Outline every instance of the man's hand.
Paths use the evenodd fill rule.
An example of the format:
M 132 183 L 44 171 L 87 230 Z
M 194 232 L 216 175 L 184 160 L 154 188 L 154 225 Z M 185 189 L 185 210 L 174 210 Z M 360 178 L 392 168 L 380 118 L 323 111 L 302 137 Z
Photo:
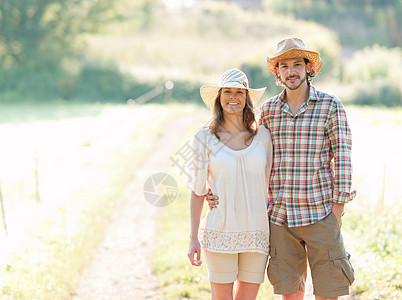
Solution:
M 337 219 L 340 226 L 341 224 L 341 219 L 344 214 L 344 204 L 334 203 L 333 208 L 332 206 L 332 211 Z
M 210 209 L 217 208 L 217 207 L 219 203 L 219 197 L 212 194 L 211 189 L 209 189 L 207 194 L 205 196 L 208 203 Z

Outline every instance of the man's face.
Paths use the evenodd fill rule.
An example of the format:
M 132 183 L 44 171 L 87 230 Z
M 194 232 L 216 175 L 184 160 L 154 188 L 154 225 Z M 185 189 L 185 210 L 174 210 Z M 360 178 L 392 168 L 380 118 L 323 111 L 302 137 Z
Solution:
M 285 86 L 287 88 L 291 90 L 295 90 L 299 88 L 307 80 L 307 73 L 311 67 L 309 62 L 307 66 L 303 58 L 292 58 L 290 59 L 286 59 L 278 61 L 278 65 L 276 68 L 277 73 L 281 81 Z

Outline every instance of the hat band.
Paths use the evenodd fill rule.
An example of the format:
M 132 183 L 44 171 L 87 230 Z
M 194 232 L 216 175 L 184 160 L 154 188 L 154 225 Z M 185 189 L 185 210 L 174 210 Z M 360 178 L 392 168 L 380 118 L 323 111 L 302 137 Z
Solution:
M 225 81 L 222 85 L 222 87 L 225 87 L 230 85 L 230 83 L 240 84 L 241 85 L 245 87 L 243 88 L 248 88 L 247 83 L 246 81 Z

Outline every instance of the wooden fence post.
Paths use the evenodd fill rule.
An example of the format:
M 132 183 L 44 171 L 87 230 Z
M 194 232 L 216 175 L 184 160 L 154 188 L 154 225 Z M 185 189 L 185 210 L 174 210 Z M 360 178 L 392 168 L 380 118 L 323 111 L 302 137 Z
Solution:
M 39 188 L 39 175 L 38 158 L 38 154 L 35 150 L 34 165 L 34 169 L 35 187 L 35 198 L 37 203 L 40 203 L 41 201 L 40 193 Z
M 1 184 L 0 185 L 0 199 L 2 215 L 3 224 L 5 233 L 8 238 L 7 222 L 6 221 L 5 209 L 4 206 L 2 193 Z

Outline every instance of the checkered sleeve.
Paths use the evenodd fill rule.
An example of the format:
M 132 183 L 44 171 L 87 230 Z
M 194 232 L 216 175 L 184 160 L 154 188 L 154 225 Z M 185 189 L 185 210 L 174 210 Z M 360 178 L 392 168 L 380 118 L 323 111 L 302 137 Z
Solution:
M 356 195 L 356 191 L 351 191 L 352 179 L 351 147 L 352 146 L 351 137 L 351 133 L 345 110 L 338 98 L 334 105 L 327 126 L 327 130 L 329 138 L 331 150 L 334 157 L 334 174 L 333 197 L 333 202 L 336 203 L 345 204 L 353 199 Z
M 260 108 L 258 121 L 258 125 L 264 125 L 267 129 L 268 127 L 265 119 L 267 116 L 267 110 L 266 105 L 263 104 Z

